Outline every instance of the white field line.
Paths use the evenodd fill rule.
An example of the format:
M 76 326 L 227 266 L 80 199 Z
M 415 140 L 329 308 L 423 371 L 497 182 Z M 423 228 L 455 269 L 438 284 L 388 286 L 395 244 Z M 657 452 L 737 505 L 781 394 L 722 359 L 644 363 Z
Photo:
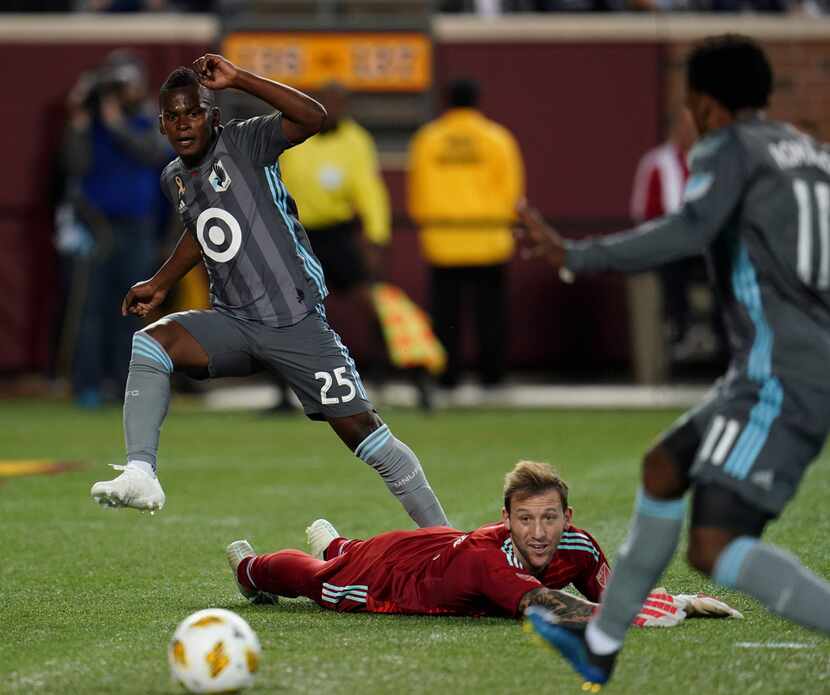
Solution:
M 750 649 L 814 649 L 818 647 L 815 643 L 781 642 L 738 642 L 734 644 L 737 648 Z
M 473 384 L 465 384 L 450 394 L 436 393 L 436 405 L 440 409 L 488 407 L 495 408 L 640 409 L 661 408 L 687 408 L 699 402 L 707 392 L 706 388 L 691 386 L 619 386 L 519 384 L 505 386 L 488 392 Z M 268 408 L 276 403 L 279 396 L 276 388 L 268 383 L 210 389 L 202 399 L 208 410 L 252 410 Z M 398 382 L 388 384 L 377 390 L 370 389 L 370 396 L 373 401 L 385 406 L 412 407 L 417 404 L 417 393 L 412 385 Z

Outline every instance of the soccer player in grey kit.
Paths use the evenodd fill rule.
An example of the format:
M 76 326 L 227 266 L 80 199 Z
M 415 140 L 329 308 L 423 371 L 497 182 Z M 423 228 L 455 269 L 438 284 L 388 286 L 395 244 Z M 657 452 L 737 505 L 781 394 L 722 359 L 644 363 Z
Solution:
M 325 420 L 356 455 L 375 469 L 418 526 L 447 525 L 447 520 L 414 452 L 394 437 L 372 408 L 350 354 L 327 322 L 322 303 L 327 293 L 322 270 L 297 217 L 297 207 L 281 182 L 278 161 L 280 153 L 319 131 L 326 117 L 325 108 L 304 93 L 241 69 L 219 55 L 207 54 L 194 62 L 193 69 L 177 68 L 160 89 L 160 127 L 179 156 L 162 172 L 161 187 L 182 219 L 185 230 L 171 256 L 151 279 L 135 284 L 123 300 L 122 313 L 143 316 L 162 302 L 171 286 L 202 260 L 210 278 L 211 310 L 171 314 L 135 334 L 124 403 L 124 425 L 128 462 L 116 479 L 94 483 L 91 496 L 102 505 L 154 510 L 163 507 L 165 497 L 155 471 L 160 428 L 169 406 L 171 373 L 177 369 L 198 377 L 244 376 L 266 369 L 280 372 L 298 395 L 309 418 Z M 277 110 L 274 114 L 222 124 L 211 90 L 237 88 L 261 99 Z
M 689 155 L 691 172 L 682 208 L 676 213 L 619 234 L 578 242 L 563 241 L 530 207 L 520 211 L 527 237 L 554 266 L 576 274 L 608 270 L 636 273 L 698 252 L 706 254 L 729 334 L 732 356 L 730 368 L 703 403 L 678 420 L 646 454 L 630 532 L 621 549 L 598 614 L 583 632 L 557 624 L 537 608 L 529 619 L 534 629 L 561 653 L 586 680 L 596 685 L 608 681 L 628 626 L 675 553 L 685 513 L 685 492 L 692 489 L 689 564 L 721 585 L 745 592 L 779 615 L 828 635 L 830 631 L 830 584 L 801 565 L 795 556 L 760 540 L 766 523 L 778 516 L 795 492 L 807 466 L 819 455 L 830 425 L 830 150 L 787 124 L 767 120 L 763 113 L 772 88 L 772 71 L 764 52 L 748 38 L 729 35 L 707 39 L 691 53 L 687 69 L 687 102 L 701 137 Z

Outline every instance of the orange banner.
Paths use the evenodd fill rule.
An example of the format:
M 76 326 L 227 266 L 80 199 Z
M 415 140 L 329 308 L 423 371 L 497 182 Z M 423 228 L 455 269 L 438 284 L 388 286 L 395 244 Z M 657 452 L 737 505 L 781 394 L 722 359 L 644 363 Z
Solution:
M 270 33 L 236 32 L 225 37 L 222 44 L 222 53 L 230 60 L 239 66 L 271 79 L 289 84 L 301 89 L 315 89 L 332 80 L 337 80 L 353 91 L 423 91 L 430 87 L 432 80 L 432 43 L 427 35 L 420 33 Z

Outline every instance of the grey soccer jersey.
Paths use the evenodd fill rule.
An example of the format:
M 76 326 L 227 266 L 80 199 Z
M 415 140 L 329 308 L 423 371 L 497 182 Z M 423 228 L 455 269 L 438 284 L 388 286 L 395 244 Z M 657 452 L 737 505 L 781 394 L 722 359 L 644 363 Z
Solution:
M 575 272 L 614 270 L 629 272 L 649 269 L 675 259 L 705 252 L 721 303 L 732 350 L 733 367 L 762 387 L 762 398 L 772 409 L 780 398 L 777 377 L 810 383 L 819 389 L 830 389 L 830 150 L 790 126 L 756 117 L 731 124 L 702 138 L 690 153 L 690 175 L 682 207 L 677 213 L 642 225 L 632 231 L 600 239 L 568 243 L 566 266 Z
M 295 324 L 324 299 L 327 293 L 321 266 L 312 251 L 306 234 L 297 217 L 297 208 L 281 181 L 277 159 L 281 152 L 291 146 L 283 134 L 281 113 L 233 121 L 220 128 L 217 139 L 198 167 L 189 170 L 178 157 L 164 169 L 161 178 L 162 190 L 177 210 L 186 229 L 195 236 L 201 248 L 210 283 L 210 299 L 213 307 L 237 317 L 276 327 Z

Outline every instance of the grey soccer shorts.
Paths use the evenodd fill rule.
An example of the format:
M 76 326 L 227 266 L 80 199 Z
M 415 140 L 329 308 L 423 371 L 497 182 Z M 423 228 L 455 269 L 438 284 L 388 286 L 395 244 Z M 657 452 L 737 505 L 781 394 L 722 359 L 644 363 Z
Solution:
M 247 376 L 265 369 L 282 375 L 302 403 L 305 414 L 312 419 L 345 417 L 373 409 L 352 358 L 338 335 L 328 324 L 323 309 L 320 307 L 292 326 L 275 327 L 236 318 L 215 310 L 179 312 L 166 317 L 182 325 L 204 349 L 209 358 L 209 377 Z
M 778 516 L 795 492 L 808 465 L 819 455 L 830 427 L 830 393 L 805 385 L 770 377 L 761 382 L 753 381 L 743 375 L 731 375 L 720 381 L 701 404 L 678 420 L 661 438 L 661 442 L 682 466 L 690 466 L 689 475 L 696 484 L 714 484 L 732 491 L 751 505 L 773 517 Z

